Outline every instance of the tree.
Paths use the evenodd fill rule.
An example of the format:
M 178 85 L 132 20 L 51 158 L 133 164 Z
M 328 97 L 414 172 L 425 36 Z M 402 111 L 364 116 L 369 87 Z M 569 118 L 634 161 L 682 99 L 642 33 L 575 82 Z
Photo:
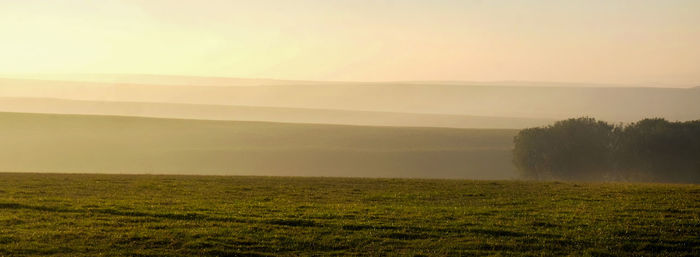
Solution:
M 602 121 L 598 121 L 592 118 L 585 117 L 559 121 L 549 127 L 526 129 L 521 131 L 514 139 L 515 146 L 513 151 L 514 155 L 514 163 L 523 177 L 533 179 L 593 180 L 599 180 L 608 176 L 613 167 L 612 156 L 612 144 L 615 131 L 615 127 Z
M 624 132 L 620 134 L 618 148 L 615 153 L 620 172 L 630 180 L 677 182 L 700 182 L 700 121 L 682 122 L 670 122 L 663 119 L 658 118 L 654 119 L 645 119 L 629 125 L 624 128 Z
M 524 129 L 514 138 L 513 160 L 522 177 L 532 179 L 595 180 L 619 180 L 673 182 L 700 182 L 700 121 L 678 122 L 670 122 L 660 118 L 646 119 L 624 126 L 613 126 L 608 123 L 585 117 L 560 121 L 548 127 Z

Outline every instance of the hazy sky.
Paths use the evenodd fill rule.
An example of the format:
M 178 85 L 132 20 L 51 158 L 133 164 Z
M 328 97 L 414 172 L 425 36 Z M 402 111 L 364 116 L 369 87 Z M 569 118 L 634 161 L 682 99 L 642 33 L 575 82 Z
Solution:
M 141 73 L 321 80 L 466 80 L 475 81 L 508 80 L 634 83 L 700 84 L 700 1 L 696 0 L 510 0 L 281 0 L 277 1 L 197 0 L 0 0 L 0 73 Z

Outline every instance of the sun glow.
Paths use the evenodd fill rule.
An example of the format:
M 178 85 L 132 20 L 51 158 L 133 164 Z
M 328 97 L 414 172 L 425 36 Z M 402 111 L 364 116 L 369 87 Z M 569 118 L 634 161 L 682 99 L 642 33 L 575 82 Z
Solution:
M 103 1 L 72 0 L 67 1 L 0 1 L 0 73 L 141 73 L 322 80 L 520 80 L 588 82 L 691 84 L 700 82 L 700 21 L 700 1 L 422 1 L 206 1 Z

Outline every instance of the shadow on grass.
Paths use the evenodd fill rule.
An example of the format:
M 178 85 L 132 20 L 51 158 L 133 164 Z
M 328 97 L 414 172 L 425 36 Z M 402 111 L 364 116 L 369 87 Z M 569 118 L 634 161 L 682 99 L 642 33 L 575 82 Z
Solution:
M 0 203 L 0 209 L 22 209 L 38 211 L 66 213 L 87 214 L 104 214 L 116 216 L 131 217 L 140 217 L 186 221 L 204 221 L 225 222 L 255 224 L 264 224 L 295 227 L 323 227 L 327 225 L 312 220 L 304 219 L 243 219 L 231 217 L 219 217 L 211 216 L 199 213 L 152 213 L 129 210 L 122 210 L 111 208 L 100 208 L 72 209 L 59 207 L 41 206 L 36 206 L 17 203 Z M 350 231 L 369 230 L 393 230 L 402 229 L 407 233 L 393 233 L 388 235 L 389 238 L 405 240 L 424 239 L 430 236 L 423 233 L 442 232 L 471 233 L 496 237 L 525 237 L 525 233 L 518 232 L 499 229 L 475 228 L 466 229 L 462 228 L 434 228 L 428 229 L 420 227 L 401 227 L 381 225 L 355 224 L 341 225 L 341 229 Z
M 122 210 L 111 208 L 70 209 L 57 207 L 41 206 L 35 206 L 17 203 L 0 203 L 0 209 L 21 209 L 38 211 L 87 214 L 94 214 L 94 213 L 128 217 L 142 217 L 173 220 L 196 221 L 212 221 L 223 222 L 246 223 L 262 223 L 274 225 L 301 227 L 321 227 L 322 225 L 311 220 L 297 219 L 283 219 L 261 220 L 251 220 L 229 217 L 215 217 L 198 213 L 152 213 L 128 210 Z
M 311 220 L 295 219 L 274 219 L 272 220 L 268 220 L 264 221 L 264 223 L 274 225 L 292 226 L 297 227 L 320 227 L 321 225 Z
M 475 228 L 471 229 L 468 229 L 467 231 L 478 234 L 487 235 L 497 237 L 522 237 L 527 235 L 524 233 L 517 232 L 505 230 L 495 229 L 486 229 Z
M 56 207 L 42 206 L 37 206 L 15 203 L 0 203 L 0 209 L 20 209 L 51 212 L 72 213 L 84 213 L 88 214 L 93 213 L 109 214 L 110 215 L 134 217 L 143 217 L 160 218 L 176 220 L 204 220 L 215 221 L 238 222 L 242 222 L 246 220 L 231 218 L 215 217 L 194 213 L 186 213 L 182 214 L 170 213 L 150 213 L 134 211 L 124 211 L 111 208 L 103 209 L 97 209 L 93 208 L 81 210 L 79 209 L 72 209 Z
M 0 209 L 24 209 L 40 211 L 57 212 L 76 212 L 73 210 L 58 207 L 38 206 L 34 206 L 16 203 L 0 203 Z

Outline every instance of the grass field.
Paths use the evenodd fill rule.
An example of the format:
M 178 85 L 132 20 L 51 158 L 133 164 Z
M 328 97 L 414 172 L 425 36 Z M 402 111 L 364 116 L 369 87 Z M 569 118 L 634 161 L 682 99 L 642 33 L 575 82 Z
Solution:
M 90 256 L 102 255 L 159 256 L 190 255 L 215 256 L 312 255 L 395 255 L 424 256 L 459 255 L 641 255 L 700 256 L 700 185 L 540 183 L 536 182 L 336 178 L 115 175 L 81 175 L 0 173 L 0 255 L 11 256 L 35 255 Z

